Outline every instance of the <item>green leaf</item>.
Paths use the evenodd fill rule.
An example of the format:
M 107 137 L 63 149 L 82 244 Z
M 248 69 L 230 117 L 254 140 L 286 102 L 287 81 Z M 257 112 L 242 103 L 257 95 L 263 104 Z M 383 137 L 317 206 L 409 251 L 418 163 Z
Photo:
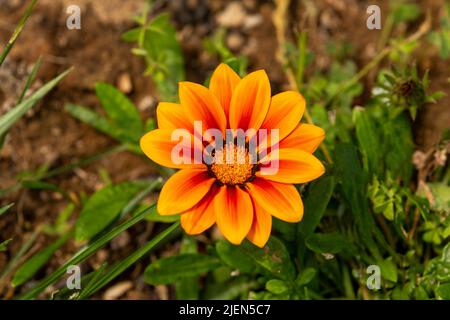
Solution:
M 434 198 L 433 208 L 437 210 L 441 210 L 444 212 L 450 212 L 450 187 L 448 184 L 441 182 L 436 182 L 434 183 L 428 183 L 427 185 L 429 186 Z
M 314 278 L 317 272 L 314 268 L 307 268 L 303 270 L 302 270 L 300 274 L 298 276 L 295 282 L 298 287 L 304 286 L 310 283 Z
M 348 241 L 342 234 L 336 233 L 316 233 L 310 235 L 306 240 L 306 246 L 311 250 L 318 253 L 328 253 L 335 254 L 340 252 L 345 249 L 349 249 L 350 245 Z
M 95 293 L 101 289 L 134 264 L 140 259 L 146 255 L 154 249 L 170 236 L 173 232 L 179 229 L 179 222 L 176 222 L 163 231 L 125 258 L 116 263 L 99 277 L 97 281 L 90 285 L 90 289 L 83 292 L 83 295 L 80 294 L 79 299 L 83 299 L 88 297 Z
M 268 291 L 275 294 L 283 294 L 288 292 L 289 291 L 289 287 L 288 286 L 284 281 L 276 279 L 272 279 L 267 282 L 265 286 Z
M 408 183 L 413 171 L 411 158 L 414 150 L 414 145 L 411 124 L 409 120 L 405 114 L 401 114 L 393 119 L 387 120 L 383 125 L 383 138 L 382 138 L 384 149 L 386 168 L 390 172 L 395 174 L 394 178 L 399 177 L 403 179 L 404 183 Z M 395 153 L 391 151 L 395 149 Z
M 28 90 L 33 82 L 42 63 L 42 55 L 37 61 L 33 67 L 32 71 L 31 72 L 27 78 L 25 85 L 18 100 L 18 104 L 22 102 Z
M 179 221 L 180 217 L 180 215 L 160 215 L 156 209 L 156 208 L 145 218 L 149 221 L 158 222 L 169 223 L 177 221 Z
M 444 283 L 446 284 L 441 284 L 437 287 L 436 292 L 437 296 L 441 299 L 448 300 L 450 300 L 450 283 Z
M 45 264 L 53 255 L 72 235 L 72 233 L 67 233 L 65 236 L 61 237 L 57 240 L 40 251 L 34 255 L 23 264 L 16 272 L 12 280 L 12 286 L 16 287 L 24 283 L 33 277 Z
M 396 283 L 398 278 L 397 269 L 397 268 L 396 264 L 392 261 L 392 257 L 390 257 L 386 259 L 378 262 L 379 265 L 381 270 L 381 274 L 383 278 L 389 281 Z
M 0 66 L 1 66 L 20 35 L 24 27 L 26 22 L 31 14 L 33 9 L 37 2 L 37 0 L 32 0 L 26 9 L 24 14 L 15 29 L 5 48 L 2 51 L 0 55 Z
M 10 208 L 14 206 L 14 203 L 10 203 L 12 204 L 9 204 L 0 208 L 0 216 L 7 212 Z
M 6 240 L 1 243 L 0 244 L 0 252 L 8 250 L 7 249 L 7 247 L 12 240 L 13 239 L 8 239 Z
M 133 41 L 138 44 L 138 48 L 133 49 L 134 54 L 145 57 L 147 65 L 147 74 L 151 75 L 152 79 L 156 85 L 162 101 L 176 101 L 178 98 L 178 82 L 185 80 L 184 63 L 184 59 L 181 47 L 178 41 L 175 27 L 173 26 L 167 13 L 162 13 L 146 24 L 142 21 L 143 26 L 138 29 L 134 29 L 126 33 L 123 37 L 128 41 Z
M 95 112 L 90 109 L 83 106 L 72 104 L 66 104 L 65 109 L 74 117 L 83 122 L 88 124 L 101 132 L 106 134 L 120 141 L 120 137 L 118 133 L 113 124 L 112 124 L 104 117 L 96 112 Z
M 75 236 L 76 240 L 81 241 L 90 239 L 110 224 L 121 212 L 121 211 L 136 194 L 143 189 L 142 184 L 128 182 L 115 185 L 110 185 L 98 191 L 93 195 L 89 199 L 84 206 L 76 223 L 75 230 Z
M 334 177 L 330 176 L 325 176 L 314 182 L 309 186 L 307 194 L 304 201 L 304 211 L 308 214 L 305 214 L 303 219 L 298 225 L 298 230 L 301 235 L 305 238 L 312 234 L 320 222 L 325 212 L 332 195 L 335 186 Z
M 362 155 L 363 155 L 364 167 L 369 174 L 379 174 L 382 169 L 382 158 L 383 154 L 380 152 L 381 148 L 381 143 L 378 131 L 373 118 L 370 117 L 367 110 L 360 108 L 355 108 L 353 111 L 353 120 L 355 124 L 356 134 Z
M 220 262 L 217 258 L 201 254 L 182 254 L 175 256 L 167 257 L 156 261 L 149 265 L 145 271 L 144 277 L 146 282 L 153 285 L 164 284 L 169 284 L 186 277 L 198 276 L 214 269 L 220 266 Z
M 278 278 L 284 280 L 294 280 L 295 274 L 295 270 L 289 254 L 283 242 L 272 236 L 263 249 L 259 248 L 247 241 L 241 245 L 242 251 L 256 262 L 260 266 L 271 273 Z
M 51 183 L 41 181 L 25 180 L 27 181 L 22 181 L 22 186 L 25 188 L 35 190 L 49 190 L 54 191 L 60 193 L 64 195 L 66 194 L 65 190 L 64 190 L 56 185 Z
M 403 22 L 413 21 L 417 19 L 420 15 L 421 11 L 420 7 L 416 4 L 412 3 L 400 3 L 396 6 L 395 6 L 392 13 L 394 21 L 398 23 Z
M 0 118 L 0 136 L 6 133 L 13 124 L 29 110 L 41 99 L 59 83 L 71 70 L 69 69 L 44 85 L 29 97 L 15 107 Z
M 204 299 L 211 300 L 230 300 L 239 298 L 243 299 L 248 297 L 249 290 L 258 288 L 259 286 L 256 280 L 251 280 L 244 276 L 238 276 L 227 281 L 223 283 L 212 283 L 208 282 L 205 290 Z
M 176 298 L 179 300 L 198 300 L 200 291 L 199 276 L 195 276 L 191 278 L 184 278 L 176 282 L 175 287 L 176 285 Z M 198 252 L 197 243 L 194 237 L 186 235 L 184 235 L 181 243 L 180 250 L 180 254 L 195 254 Z
M 113 86 L 106 83 L 97 83 L 95 87 L 97 95 L 105 111 L 121 137 L 131 142 L 138 142 L 143 133 L 143 124 L 139 113 L 135 105 L 121 92 Z
M 80 250 L 71 258 L 58 269 L 40 282 L 29 291 L 15 298 L 16 299 L 20 299 L 27 300 L 35 298 L 40 293 L 66 273 L 67 268 L 71 265 L 78 264 L 86 259 L 124 231 L 128 229 L 144 219 L 149 212 L 153 209 L 154 205 L 144 210 L 135 216 L 109 231 L 85 247 Z
M 376 243 L 373 238 L 373 233 L 376 232 L 376 226 L 368 207 L 367 190 L 367 177 L 361 166 L 356 147 L 350 144 L 338 144 L 335 149 L 336 155 L 336 173 L 342 188 L 342 193 L 345 199 L 350 206 L 351 212 L 358 230 L 359 235 L 374 257 L 381 257 Z
M 238 268 L 240 272 L 245 273 L 254 273 L 257 266 L 253 259 L 247 255 L 237 246 L 235 246 L 228 242 L 223 240 L 219 240 L 216 244 L 216 249 L 217 253 L 222 260 L 228 265 L 234 268 Z

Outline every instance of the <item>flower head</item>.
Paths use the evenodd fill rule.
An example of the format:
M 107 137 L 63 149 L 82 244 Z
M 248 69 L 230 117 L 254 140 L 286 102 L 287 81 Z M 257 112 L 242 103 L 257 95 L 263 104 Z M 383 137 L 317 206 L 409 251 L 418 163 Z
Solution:
M 147 156 L 158 164 L 180 170 L 170 177 L 162 189 L 158 200 L 157 209 L 161 215 L 181 214 L 181 225 L 188 234 L 199 234 L 216 224 L 226 239 L 235 244 L 241 243 L 246 237 L 257 246 L 263 247 L 271 234 L 272 216 L 288 222 L 299 222 L 303 215 L 303 205 L 300 195 L 293 184 L 308 182 L 321 176 L 325 170 L 321 162 L 312 155 L 326 135 L 321 128 L 312 125 L 300 123 L 305 107 L 305 99 L 298 93 L 290 90 L 271 97 L 271 87 L 266 73 L 262 70 L 251 73 L 241 79 L 227 64 L 220 64 L 211 77 L 209 88 L 190 82 L 180 82 L 179 87 L 180 104 L 161 102 L 157 109 L 158 127 L 141 138 L 141 148 Z

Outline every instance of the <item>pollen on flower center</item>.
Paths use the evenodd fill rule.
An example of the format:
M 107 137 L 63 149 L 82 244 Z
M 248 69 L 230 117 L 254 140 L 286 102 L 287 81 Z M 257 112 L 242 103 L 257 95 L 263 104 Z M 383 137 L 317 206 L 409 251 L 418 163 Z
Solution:
M 232 144 L 228 144 L 221 150 L 215 150 L 214 159 L 210 167 L 210 170 L 216 179 L 221 183 L 228 185 L 238 185 L 243 184 L 253 177 L 255 165 L 252 162 L 248 152 L 245 147 L 239 146 Z

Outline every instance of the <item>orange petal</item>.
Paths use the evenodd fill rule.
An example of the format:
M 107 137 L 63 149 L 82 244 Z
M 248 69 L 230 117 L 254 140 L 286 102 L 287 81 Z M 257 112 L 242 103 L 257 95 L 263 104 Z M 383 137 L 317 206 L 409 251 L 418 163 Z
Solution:
M 269 109 L 266 117 L 260 129 L 267 129 L 269 134 L 271 129 L 279 129 L 279 140 L 274 142 L 277 143 L 287 136 L 297 127 L 303 115 L 305 108 L 305 100 L 300 93 L 293 91 L 286 91 L 272 97 Z
M 233 92 L 240 80 L 240 78 L 232 68 L 230 68 L 227 64 L 221 63 L 215 70 L 212 75 L 209 86 L 210 91 L 216 96 L 223 108 L 227 117 L 229 113 L 230 103 Z
M 185 133 L 185 138 L 173 136 L 175 130 L 167 129 L 156 129 L 145 134 L 140 141 L 140 146 L 144 153 L 153 161 L 163 166 L 173 168 L 204 168 L 204 164 L 201 164 L 202 156 L 202 143 L 186 130 Z M 186 152 L 182 151 L 183 147 Z M 193 160 L 197 157 L 196 161 Z
M 183 128 L 187 129 L 192 132 L 193 125 L 186 117 L 183 109 L 181 105 L 176 103 L 160 102 L 158 105 L 156 112 L 157 114 L 157 121 L 159 129 L 174 129 Z
M 230 129 L 241 129 L 245 130 L 250 129 L 258 130 L 266 117 L 270 103 L 271 90 L 269 80 L 264 70 L 258 70 L 260 71 L 253 72 L 244 77 L 238 84 L 234 91 L 231 101 L 229 115 Z
M 250 194 L 254 202 L 272 215 L 284 221 L 291 222 L 296 222 L 300 221 L 303 215 L 303 204 L 300 196 L 294 185 L 274 182 L 259 178 L 257 178 L 247 185 Z
M 214 202 L 214 207 L 217 225 L 224 236 L 227 240 L 234 244 L 240 244 L 246 236 L 251 228 L 253 217 L 253 208 L 251 199 L 248 193 L 237 187 L 222 186 L 219 191 Z
M 325 171 L 323 164 L 318 159 L 308 152 L 298 149 L 290 149 L 280 148 L 277 155 L 275 150 L 261 160 L 262 165 L 261 166 L 261 170 L 256 173 L 256 175 L 272 181 L 287 183 L 305 183 L 320 177 Z M 276 169 L 274 171 L 264 174 L 265 167 L 271 167 Z
M 210 228 L 215 222 L 215 214 L 213 202 L 218 191 L 218 187 L 213 185 L 210 190 L 197 205 L 190 209 L 186 212 L 182 214 L 180 219 L 182 227 L 187 233 L 192 235 L 199 234 Z
M 252 226 L 247 236 L 248 239 L 257 246 L 262 248 L 267 242 L 270 236 L 272 224 L 272 217 L 268 211 L 267 211 L 261 206 L 254 201 L 253 202 L 254 212 L 254 216 Z
M 183 213 L 195 206 L 207 194 L 215 180 L 204 170 L 195 170 L 187 169 L 185 170 L 181 170 L 172 175 L 164 185 L 160 193 L 157 205 L 158 212 L 162 215 L 170 215 Z
M 179 94 L 182 107 L 183 106 L 185 114 L 190 123 L 194 124 L 194 121 L 202 121 L 202 127 L 203 131 L 211 128 L 220 130 L 224 135 L 227 124 L 225 113 L 217 98 L 204 86 L 190 82 L 179 82 Z
M 279 149 L 287 148 L 300 149 L 305 151 L 309 153 L 313 153 L 318 147 L 325 137 L 325 131 L 321 128 L 313 125 L 307 124 L 299 124 L 295 130 L 279 143 Z

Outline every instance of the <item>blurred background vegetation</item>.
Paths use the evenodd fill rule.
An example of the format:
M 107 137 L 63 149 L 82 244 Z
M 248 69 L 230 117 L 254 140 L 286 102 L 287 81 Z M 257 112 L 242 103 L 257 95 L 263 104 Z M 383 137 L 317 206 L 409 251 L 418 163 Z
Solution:
M 239 299 L 450 299 L 450 171 L 448 166 L 450 114 L 450 4 L 445 1 L 371 1 L 341 0 L 269 1 L 175 0 L 171 1 L 7 0 L 0 5 L 0 54 L 0 289 L 3 299 L 23 298 L 86 299 Z M 174 218 L 160 217 L 153 206 L 163 182 L 173 172 L 150 163 L 137 147 L 140 136 L 155 127 L 155 109 L 158 101 L 177 101 L 177 83 L 185 79 L 205 84 L 218 62 L 226 62 L 240 74 L 264 67 L 271 81 L 272 94 L 291 89 L 298 90 L 305 96 L 309 113 L 304 120 L 325 128 L 328 137 L 316 154 L 326 164 L 327 174 L 312 184 L 298 186 L 306 205 L 303 222 L 291 225 L 274 219 L 274 233 L 264 250 L 247 243 L 237 247 L 225 242 L 215 229 L 195 238 L 184 235 Z M 82 290 L 69 290 L 65 287 L 66 267 L 77 263 L 82 269 Z M 66 29 L 66 6 L 74 4 L 81 6 L 81 30 Z M 366 8 L 373 3 L 381 6 L 382 30 L 368 30 Z M 367 286 L 367 267 L 374 264 L 381 267 L 381 289 L 371 291 Z

